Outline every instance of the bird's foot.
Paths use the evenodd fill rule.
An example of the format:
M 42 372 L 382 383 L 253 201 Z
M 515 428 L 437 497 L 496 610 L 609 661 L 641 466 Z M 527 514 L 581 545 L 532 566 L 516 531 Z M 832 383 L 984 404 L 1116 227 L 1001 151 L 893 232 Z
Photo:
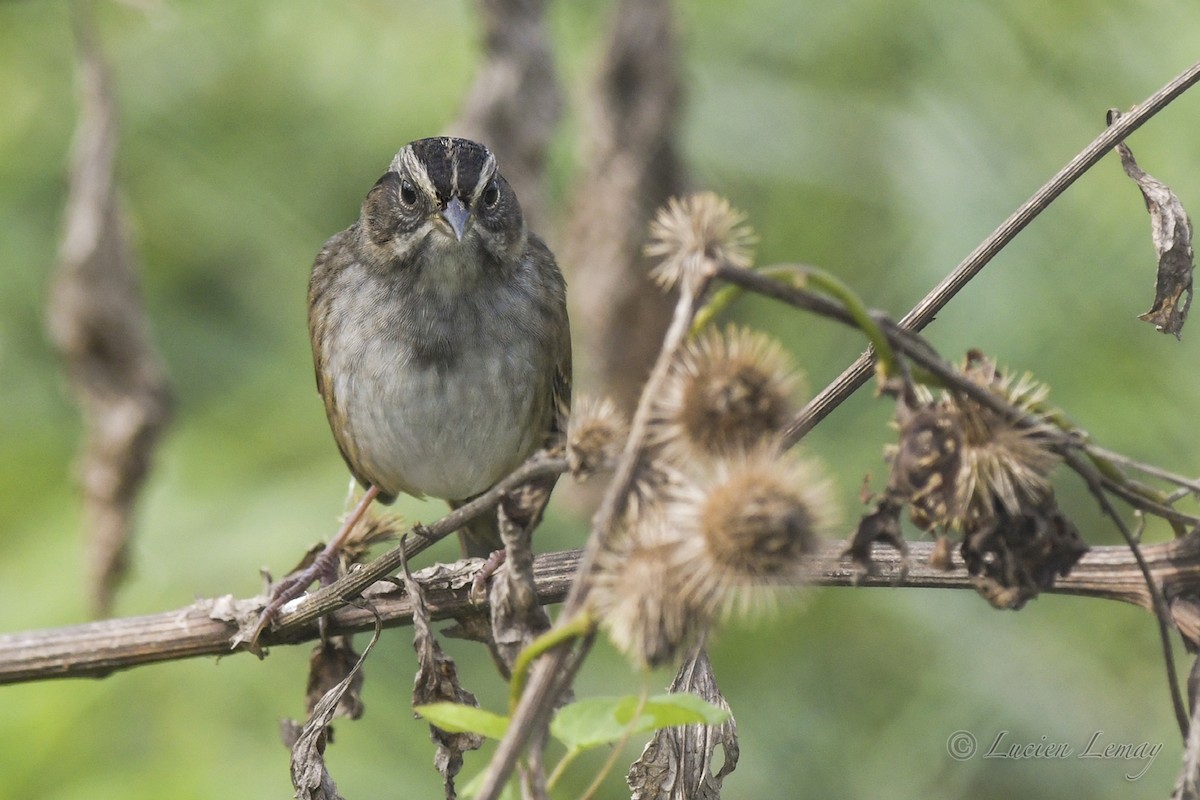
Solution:
M 339 531 L 309 565 L 293 573 L 271 588 L 269 601 L 253 627 L 246 631 L 238 633 L 233 642 L 234 646 L 245 644 L 252 651 L 258 651 L 257 641 L 285 605 L 300 596 L 313 581 L 320 579 L 324 582 L 331 582 L 337 578 L 336 563 L 338 555 L 354 527 L 362 518 L 371 502 L 379 495 L 378 487 L 371 485 L 342 524 Z
M 502 548 L 492 552 L 484 562 L 474 577 L 472 582 L 471 597 L 483 598 L 487 596 L 487 582 L 505 562 L 507 558 L 507 550 Z
M 308 565 L 286 577 L 271 587 L 269 595 L 269 600 L 252 628 L 239 634 L 234 644 L 245 643 L 250 650 L 257 650 L 259 637 L 273 622 L 275 618 L 287 603 L 303 595 L 306 589 L 315 581 L 319 580 L 325 585 L 336 578 L 336 559 L 337 551 L 326 547 Z

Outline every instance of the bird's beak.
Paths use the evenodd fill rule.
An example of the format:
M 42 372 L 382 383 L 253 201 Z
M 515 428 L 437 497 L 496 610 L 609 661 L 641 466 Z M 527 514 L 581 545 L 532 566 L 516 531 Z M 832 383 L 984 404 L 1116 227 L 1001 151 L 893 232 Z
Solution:
M 451 227 L 458 241 L 462 240 L 469 217 L 469 211 L 458 197 L 452 197 L 446 205 L 442 212 L 442 216 Z

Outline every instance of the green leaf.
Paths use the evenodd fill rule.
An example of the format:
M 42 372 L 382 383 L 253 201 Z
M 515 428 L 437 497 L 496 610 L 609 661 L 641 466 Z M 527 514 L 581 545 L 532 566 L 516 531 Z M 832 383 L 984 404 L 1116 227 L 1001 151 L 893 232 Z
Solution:
M 683 692 L 655 695 L 649 698 L 642 710 L 642 715 L 653 717 L 654 723 L 650 728 L 657 728 L 688 724 L 697 724 L 718 725 L 728 720 L 731 715 L 729 711 L 711 703 L 694 694 Z
M 636 703 L 637 697 L 598 697 L 579 700 L 564 707 L 555 715 L 550 727 L 551 733 L 570 750 L 591 748 L 616 741 L 623 735 L 628 724 L 628 717 L 623 721 L 618 719 L 616 714 L 618 706 L 626 700 L 631 699 Z
M 498 739 L 503 738 L 509 723 L 509 718 L 475 707 L 451 702 L 440 702 L 430 704 L 414 706 L 414 710 L 433 725 L 453 733 L 466 732 L 478 733 L 489 738 Z
M 729 713 L 695 695 L 685 693 L 673 694 L 658 695 L 648 698 L 635 722 L 632 717 L 638 708 L 640 697 L 632 695 L 583 699 L 562 708 L 551 723 L 551 733 L 570 750 L 583 750 L 611 743 L 620 739 L 626 732 L 639 733 L 665 727 L 688 724 L 720 724 L 729 718 Z

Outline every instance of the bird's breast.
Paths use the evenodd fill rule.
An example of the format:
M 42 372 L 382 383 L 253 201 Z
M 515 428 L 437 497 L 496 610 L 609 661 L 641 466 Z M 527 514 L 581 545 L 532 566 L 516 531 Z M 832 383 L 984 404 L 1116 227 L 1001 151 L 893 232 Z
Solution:
M 357 474 L 390 494 L 405 493 L 463 500 L 487 489 L 541 445 L 549 424 L 549 393 L 546 382 L 554 367 L 546 362 L 538 343 L 522 335 L 519 323 L 491 307 L 493 298 L 461 296 L 449 305 L 430 300 L 383 301 L 367 293 L 345 311 L 347 323 L 326 341 L 325 356 L 333 402 L 342 431 L 341 442 Z

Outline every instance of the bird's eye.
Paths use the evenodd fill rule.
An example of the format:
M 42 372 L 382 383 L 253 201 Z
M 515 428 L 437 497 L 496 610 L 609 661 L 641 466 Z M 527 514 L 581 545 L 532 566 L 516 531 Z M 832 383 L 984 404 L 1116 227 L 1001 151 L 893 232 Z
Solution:
M 413 185 L 405 179 L 401 184 L 399 192 L 399 197 L 402 204 L 409 207 L 415 205 L 417 201 L 417 194 Z
M 499 189 L 494 178 L 489 182 L 485 188 L 482 196 L 482 200 L 486 208 L 494 208 L 498 202 L 499 198 Z

